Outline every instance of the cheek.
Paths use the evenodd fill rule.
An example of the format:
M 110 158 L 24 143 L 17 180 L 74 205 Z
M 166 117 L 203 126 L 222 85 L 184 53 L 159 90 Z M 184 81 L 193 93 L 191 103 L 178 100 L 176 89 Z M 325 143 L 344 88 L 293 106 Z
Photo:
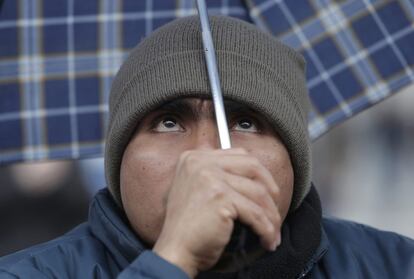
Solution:
M 270 169 L 273 176 L 275 180 L 279 185 L 280 187 L 289 189 L 293 187 L 293 170 L 289 155 L 283 146 L 275 144 L 274 147 L 275 152 L 270 152 L 263 155 L 263 163 Z
M 165 204 L 164 199 L 168 191 L 175 168 L 176 159 L 171 157 L 171 155 L 159 149 L 143 148 L 139 145 L 130 144 L 125 151 L 121 166 L 120 179 L 121 195 L 124 208 L 130 222 L 135 231 L 148 243 L 153 243 L 157 238 L 162 226 L 165 212 Z

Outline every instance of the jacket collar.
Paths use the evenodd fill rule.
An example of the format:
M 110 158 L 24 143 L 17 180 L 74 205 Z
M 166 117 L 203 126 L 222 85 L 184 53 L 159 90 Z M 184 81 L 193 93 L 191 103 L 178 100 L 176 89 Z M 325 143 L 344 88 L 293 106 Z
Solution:
M 118 262 L 119 265 L 125 267 L 135 259 L 140 253 L 146 249 L 142 241 L 139 240 L 131 228 L 125 214 L 114 201 L 107 188 L 106 188 L 99 191 L 95 196 L 91 204 L 89 211 L 88 224 L 93 235 L 101 241 Z
M 95 196 L 90 206 L 88 222 L 91 231 L 94 236 L 100 240 L 113 256 L 114 259 L 121 268 L 125 268 L 142 252 L 148 248 L 136 235 L 131 228 L 125 214 L 114 201 L 108 190 L 105 188 L 98 192 Z M 319 245 L 311 259 L 309 260 L 299 278 L 303 278 L 325 254 L 329 246 L 329 240 L 322 226 L 321 240 Z

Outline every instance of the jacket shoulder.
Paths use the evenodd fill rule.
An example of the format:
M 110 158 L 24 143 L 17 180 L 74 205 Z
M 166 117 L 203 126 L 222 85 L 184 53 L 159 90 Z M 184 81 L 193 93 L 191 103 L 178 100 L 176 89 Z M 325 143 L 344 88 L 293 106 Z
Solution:
M 335 218 L 329 218 L 325 217 L 323 220 L 323 227 L 329 238 L 330 244 L 335 244 L 337 242 L 343 243 L 346 239 L 349 243 L 358 244 L 362 243 L 371 244 L 380 244 L 384 245 L 388 243 L 396 244 L 401 242 L 403 244 L 409 249 L 414 249 L 414 240 L 394 232 L 381 230 L 374 228 L 370 226 L 350 221 L 343 220 Z
M 393 232 L 384 231 L 365 225 L 353 222 L 330 218 L 323 218 L 323 228 L 329 240 L 329 250 L 323 258 L 325 268 L 330 269 L 334 274 L 339 271 L 352 276 L 348 278 L 375 278 L 412 278 L 408 276 L 414 276 L 414 240 Z
M 76 270 L 83 261 L 90 261 L 92 253 L 95 257 L 99 258 L 99 254 L 104 255 L 103 246 L 90 232 L 87 224 L 84 223 L 62 236 L 55 239 L 14 253 L 0 258 L 0 274 L 4 273 L 22 276 L 21 278 L 26 278 L 25 275 L 30 279 L 30 274 L 37 273 L 54 277 L 58 274 L 72 274 L 71 270 Z

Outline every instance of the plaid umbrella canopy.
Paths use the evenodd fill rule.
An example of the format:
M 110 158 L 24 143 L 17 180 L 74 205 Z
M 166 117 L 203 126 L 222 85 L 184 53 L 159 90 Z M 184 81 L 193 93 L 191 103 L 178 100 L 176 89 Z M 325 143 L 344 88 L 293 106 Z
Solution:
M 196 14 L 195 0 L 125 0 L 121 1 L 103 0 L 5 0 L 0 15 L 0 163 L 46 159 L 71 158 L 102 156 L 108 108 L 107 103 L 112 79 L 130 49 L 156 28 L 178 17 Z M 378 102 L 414 81 L 414 3 L 409 0 L 390 1 L 382 0 L 296 0 L 292 1 L 272 0 L 207 0 L 210 14 L 224 14 L 248 21 L 271 33 L 303 54 L 307 61 L 307 77 L 313 108 L 310 114 L 309 129 L 312 139 L 316 139 L 335 125 Z

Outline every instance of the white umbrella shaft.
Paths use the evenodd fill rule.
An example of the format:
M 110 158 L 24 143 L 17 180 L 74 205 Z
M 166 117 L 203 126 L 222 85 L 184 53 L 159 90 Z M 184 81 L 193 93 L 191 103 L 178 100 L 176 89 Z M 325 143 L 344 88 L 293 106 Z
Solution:
M 206 60 L 207 67 L 210 84 L 213 100 L 220 143 L 222 149 L 227 149 L 231 148 L 231 144 L 225 112 L 219 77 L 216 60 L 214 47 L 211 34 L 210 27 L 206 5 L 204 0 L 197 0 L 197 6 L 201 24 L 202 38 Z

